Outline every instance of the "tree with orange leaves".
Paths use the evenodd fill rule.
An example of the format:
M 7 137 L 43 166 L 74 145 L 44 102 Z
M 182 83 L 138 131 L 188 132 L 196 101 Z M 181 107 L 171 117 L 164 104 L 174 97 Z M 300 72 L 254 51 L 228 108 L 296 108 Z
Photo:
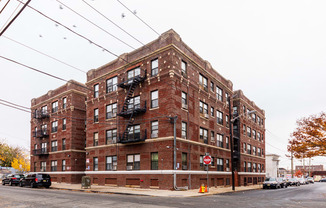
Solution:
M 291 135 L 292 139 L 289 140 L 288 151 L 293 153 L 294 158 L 310 158 L 316 156 L 326 156 L 326 114 L 323 112 L 318 115 L 313 115 L 306 118 L 299 119 L 297 122 L 297 127 L 295 131 Z

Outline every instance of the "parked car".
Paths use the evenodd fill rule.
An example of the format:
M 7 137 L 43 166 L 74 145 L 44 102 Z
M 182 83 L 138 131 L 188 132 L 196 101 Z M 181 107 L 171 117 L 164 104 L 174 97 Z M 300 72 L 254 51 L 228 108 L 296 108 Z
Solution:
M 297 178 L 290 178 L 289 181 L 292 187 L 293 186 L 300 186 L 300 183 Z
M 308 183 L 314 183 L 314 179 L 312 177 L 308 177 L 307 180 Z
M 305 185 L 306 184 L 306 180 L 303 178 L 298 178 L 298 180 L 300 184 L 301 185 Z
M 279 181 L 275 178 L 266 178 L 264 182 L 263 183 L 263 189 L 270 188 L 274 188 L 278 189 L 276 188 L 281 188 L 281 186 L 280 181 Z
M 2 185 L 9 184 L 10 186 L 14 185 L 18 185 L 20 181 L 20 179 L 25 175 L 19 174 L 10 174 L 8 175 L 4 178 L 2 180 Z
M 286 179 L 281 177 L 280 177 L 276 179 L 280 182 L 281 188 L 287 188 L 288 185 Z
M 319 180 L 319 182 L 326 182 L 326 178 L 322 178 L 324 179 Z
M 21 187 L 25 186 L 29 186 L 32 188 L 38 187 L 42 187 L 49 188 L 51 185 L 51 179 L 50 175 L 41 173 L 38 173 L 34 174 L 29 174 L 24 177 L 20 180 L 19 185 Z

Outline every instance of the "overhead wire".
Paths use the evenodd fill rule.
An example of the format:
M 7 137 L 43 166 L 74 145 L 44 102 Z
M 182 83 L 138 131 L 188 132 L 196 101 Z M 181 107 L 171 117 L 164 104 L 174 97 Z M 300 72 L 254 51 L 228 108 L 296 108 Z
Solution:
M 29 5 L 27 7 L 31 9 L 44 17 L 57 24 L 60 25 L 69 31 L 82 38 L 88 41 L 92 44 L 100 48 L 104 51 L 105 51 L 118 58 L 126 62 L 126 63 L 130 63 L 128 61 L 107 49 L 91 40 L 83 35 L 80 35 L 82 34 L 76 32 L 68 27 L 57 21 L 51 18 L 40 11 Z M 22 3 L 24 3 L 19 0 L 16 0 Z
M 5 106 L 9 107 L 22 111 L 29 113 L 31 112 L 24 109 L 17 107 L 4 103 L 1 103 L 0 101 L 0 104 Z
M 18 41 L 13 39 L 6 36 L 1 36 L 3 37 L 22 46 L 23 46 L 38 53 L 43 55 L 54 60 L 63 64 L 79 71 L 84 73 L 88 73 L 87 72 L 83 70 L 73 66 L 69 64 L 54 57 L 40 51 L 29 46 Z
M 11 0 L 8 0 L 2 9 L 1 8 L 0 15 L 6 7 L 10 1 Z
M 157 31 L 152 28 L 152 27 L 139 17 L 133 12 L 124 4 L 120 1 L 118 0 L 117 1 L 131 13 L 135 16 L 148 27 L 158 35 L 160 35 Z
M 88 3 L 84 0 L 82 0 L 83 2 L 91 8 L 97 13 L 103 17 L 114 25 L 127 34 L 132 38 L 138 42 L 143 45 L 145 45 L 145 44 L 132 35 L 117 24 L 113 21 L 107 17 L 102 13 L 99 11 L 94 7 Z
M 30 108 L 16 104 L 2 99 L 0 99 L 0 101 L 13 105 L 17 107 L 23 108 L 29 110 L 30 110 Z
M 20 2 L 18 5 L 9 17 L 6 21 L 4 25 L 1 27 L 0 31 L 4 30 L 3 29 L 7 24 L 9 22 L 11 18 L 20 6 L 21 4 Z
M 137 49 L 136 48 L 130 45 L 124 41 L 112 34 L 103 28 L 93 22 L 77 12 L 70 7 L 58 0 L 55 0 L 58 2 L 63 5 L 71 11 L 79 16 L 93 25 L 109 35 L 119 41 L 131 48 L 133 49 Z

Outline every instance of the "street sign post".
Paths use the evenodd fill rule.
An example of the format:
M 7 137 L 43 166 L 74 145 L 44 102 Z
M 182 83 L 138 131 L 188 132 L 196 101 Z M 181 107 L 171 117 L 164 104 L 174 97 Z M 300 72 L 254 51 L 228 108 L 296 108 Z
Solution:
M 212 161 L 212 159 L 210 155 L 208 154 L 210 153 L 205 153 L 207 154 L 203 157 L 203 161 L 206 166 L 207 170 L 207 190 L 209 193 L 209 182 L 208 169 L 209 169 L 208 165 L 210 165 Z

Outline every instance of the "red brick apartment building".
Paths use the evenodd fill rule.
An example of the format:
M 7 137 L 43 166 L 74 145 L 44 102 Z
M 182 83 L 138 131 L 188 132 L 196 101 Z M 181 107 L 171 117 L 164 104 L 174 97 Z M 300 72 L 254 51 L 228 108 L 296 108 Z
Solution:
M 85 128 L 86 108 L 85 104 L 86 94 L 86 85 L 71 80 L 66 84 L 54 90 L 49 91 L 48 93 L 40 97 L 32 99 L 31 104 L 32 113 L 31 122 L 31 171 L 36 172 L 42 171 L 51 174 L 52 180 L 56 182 L 79 183 L 84 172 L 85 168 L 85 138 L 86 140 Z
M 235 92 L 236 98 L 232 102 L 233 84 L 215 71 L 209 63 L 200 57 L 182 41 L 179 35 L 172 30 L 162 34 L 159 38 L 136 50 L 122 55 L 117 59 L 99 68 L 91 70 L 87 73 L 86 89 L 69 84 L 32 101 L 32 109 L 40 111 L 45 104 L 49 110 L 57 100 L 58 112 L 32 118 L 32 131 L 42 128 L 42 124 L 50 126 L 57 121 L 58 131 L 39 138 L 32 137 L 31 148 L 37 153 L 44 143 L 48 145 L 46 154 L 32 154 L 32 170 L 39 171 L 45 170 L 52 174 L 56 181 L 78 183 L 82 175 L 90 176 L 93 184 L 120 186 L 132 186 L 146 188 L 172 189 L 178 187 L 198 188 L 202 184 L 207 184 L 207 173 L 202 159 L 207 152 L 212 156 L 212 163 L 209 167 L 209 186 L 227 186 L 232 184 L 231 169 L 231 156 L 230 121 L 238 123 L 239 132 L 242 127 L 242 122 L 256 134 L 260 133 L 260 139 L 237 134 L 235 139 L 237 147 L 234 156 L 234 163 L 236 167 L 235 185 L 256 184 L 264 178 L 264 167 L 265 163 L 263 155 L 264 145 L 264 112 L 257 107 L 239 91 Z M 260 123 L 254 122 L 238 110 L 239 119 L 233 120 L 234 115 L 230 116 L 230 109 L 233 109 L 233 105 L 256 111 L 256 119 L 260 118 Z M 241 151 L 241 143 L 249 144 L 255 147 L 255 154 Z M 69 104 L 67 110 L 62 109 L 62 100 L 66 95 Z M 86 108 L 86 124 L 69 118 L 84 117 Z M 57 141 L 57 151 L 50 151 L 50 144 Z M 66 117 L 67 129 L 62 131 L 62 120 Z M 66 150 L 62 150 L 62 138 L 66 139 Z M 52 160 L 57 167 L 51 170 Z M 60 168 L 65 159 L 65 169 Z M 227 98 L 231 98 L 230 104 Z
M 265 115 L 265 111 L 256 106 L 254 102 L 249 100 L 243 93 L 240 89 L 234 92 L 233 97 L 233 118 L 236 118 L 233 124 L 234 140 L 234 148 L 235 152 L 234 156 L 236 164 L 236 170 L 238 174 L 239 185 L 256 184 L 264 181 L 265 173 L 265 157 L 264 153 L 265 145 Z

